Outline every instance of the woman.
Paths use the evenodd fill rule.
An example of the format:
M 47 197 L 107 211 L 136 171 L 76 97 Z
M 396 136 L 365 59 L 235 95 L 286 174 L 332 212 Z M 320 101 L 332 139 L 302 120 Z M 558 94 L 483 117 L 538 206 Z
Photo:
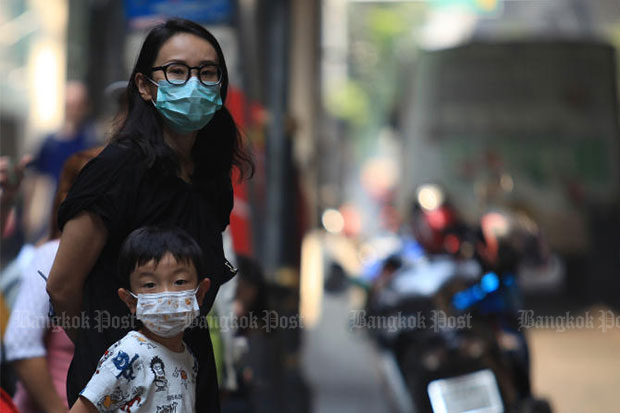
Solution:
M 38 272 L 48 275 L 59 245 L 60 232 L 56 224 L 58 209 L 84 165 L 102 151 L 100 147 L 77 153 L 69 157 L 63 167 L 53 205 L 50 227 L 49 241 L 36 248 L 33 259 L 23 274 L 20 289 L 12 312 L 4 339 L 5 357 L 12 365 L 19 379 L 14 399 L 15 404 L 21 413 L 48 412 L 68 412 L 68 407 L 65 389 L 68 369 L 73 353 L 74 345 L 62 330 L 51 330 L 45 321 L 48 315 L 49 305 L 49 298 L 45 290 L 45 281 Z
M 253 173 L 253 165 L 243 146 L 234 121 L 223 103 L 227 95 L 228 75 L 223 55 L 217 40 L 204 28 L 190 21 L 175 19 L 156 26 L 145 39 L 127 88 L 127 105 L 124 122 L 102 153 L 85 167 L 59 212 L 59 226 L 64 230 L 47 287 L 57 314 L 79 320 L 82 328 L 66 330 L 76 344 L 67 384 L 68 399 L 71 406 L 94 372 L 98 361 L 105 349 L 126 334 L 131 326 L 127 322 L 128 310 L 115 294 L 119 287 L 129 288 L 116 274 L 116 263 L 121 241 L 133 230 L 144 225 L 175 225 L 189 232 L 201 246 L 208 272 L 199 276 L 211 278 L 211 287 L 200 311 L 205 315 L 210 308 L 220 285 L 231 277 L 223 252 L 221 233 L 228 224 L 232 205 L 231 169 L 234 165 L 243 173 Z M 199 362 L 196 404 L 197 411 L 219 411 L 216 373 L 208 329 L 198 327 L 186 331 L 184 339 Z

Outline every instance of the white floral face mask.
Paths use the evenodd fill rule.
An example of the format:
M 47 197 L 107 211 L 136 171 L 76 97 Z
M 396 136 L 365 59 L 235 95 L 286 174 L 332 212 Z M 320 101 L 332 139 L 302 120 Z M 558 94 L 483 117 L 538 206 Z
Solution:
M 136 312 L 136 316 L 144 325 L 148 330 L 157 335 L 163 337 L 172 337 L 179 334 L 190 325 L 200 312 L 196 296 L 197 289 L 172 292 L 167 292 L 147 294 L 140 294 L 136 295 L 130 292 L 131 295 L 138 300 Z

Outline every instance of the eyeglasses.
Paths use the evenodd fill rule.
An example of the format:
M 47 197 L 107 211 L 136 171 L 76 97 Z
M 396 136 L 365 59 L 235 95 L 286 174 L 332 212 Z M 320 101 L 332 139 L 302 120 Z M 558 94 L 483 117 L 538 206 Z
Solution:
M 198 78 L 201 83 L 206 86 L 215 86 L 220 84 L 222 76 L 222 71 L 218 65 L 211 63 L 201 65 L 195 67 L 191 67 L 184 63 L 178 63 L 174 62 L 161 66 L 152 68 L 152 71 L 163 70 L 166 81 L 173 85 L 183 85 L 190 79 L 192 70 L 197 68 L 198 74 Z

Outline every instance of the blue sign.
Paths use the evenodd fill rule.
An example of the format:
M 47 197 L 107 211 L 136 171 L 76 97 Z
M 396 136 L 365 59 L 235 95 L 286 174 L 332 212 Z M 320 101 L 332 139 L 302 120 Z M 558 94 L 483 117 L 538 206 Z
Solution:
M 125 0 L 124 3 L 126 16 L 129 21 L 142 20 L 147 20 L 176 17 L 188 19 L 203 24 L 212 24 L 229 23 L 233 18 L 234 15 L 233 0 Z

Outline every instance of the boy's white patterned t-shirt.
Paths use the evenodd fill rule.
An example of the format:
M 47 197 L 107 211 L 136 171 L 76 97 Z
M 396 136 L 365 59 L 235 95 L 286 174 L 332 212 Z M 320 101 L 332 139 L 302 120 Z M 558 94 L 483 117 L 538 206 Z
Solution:
M 107 350 L 99 362 L 96 371 L 80 395 L 88 399 L 101 412 L 134 412 L 177 413 L 194 412 L 196 377 L 198 366 L 196 360 L 187 349 L 179 353 L 171 351 L 164 346 L 149 339 L 137 331 L 132 331 Z

